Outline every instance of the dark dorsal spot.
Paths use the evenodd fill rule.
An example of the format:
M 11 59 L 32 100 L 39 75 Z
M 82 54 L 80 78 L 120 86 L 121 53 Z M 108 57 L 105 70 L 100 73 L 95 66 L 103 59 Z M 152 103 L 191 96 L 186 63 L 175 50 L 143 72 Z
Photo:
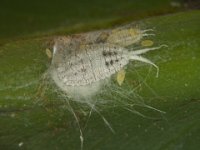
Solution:
M 93 43 L 92 42 L 88 42 L 88 45 L 92 45 Z
M 110 64 L 113 65 L 113 60 L 112 61 L 111 59 Z
M 69 50 L 67 51 L 69 56 L 70 55 L 72 54 L 72 50 Z
M 74 74 L 76 77 L 77 73 L 77 72 L 75 72 Z
M 117 55 L 117 52 L 112 52 L 110 51 L 106 52 L 108 51 L 103 51 L 102 54 L 104 56 L 108 56 Z
M 109 65 L 109 62 L 106 61 L 105 64 L 108 68 Z
M 84 68 L 81 69 L 82 72 L 86 72 L 86 69 Z
M 108 55 L 111 56 L 112 56 L 112 52 L 108 52 Z
M 107 52 L 105 51 L 103 51 L 102 54 L 103 56 L 107 56 Z
M 120 60 L 116 59 L 115 62 L 118 62 Z

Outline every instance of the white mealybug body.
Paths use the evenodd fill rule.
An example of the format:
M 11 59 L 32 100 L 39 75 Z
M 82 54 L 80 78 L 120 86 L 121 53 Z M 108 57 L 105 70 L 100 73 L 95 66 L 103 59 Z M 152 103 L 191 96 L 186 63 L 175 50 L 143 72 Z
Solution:
M 107 42 L 115 44 L 122 46 L 128 46 L 132 44 L 136 43 L 142 39 L 143 37 L 153 35 L 155 34 L 147 33 L 149 31 L 154 31 L 150 29 L 146 30 L 140 30 L 137 28 L 129 28 L 127 29 L 116 29 L 112 31 L 109 35 L 107 39 Z
M 143 49 L 135 51 L 130 51 L 126 48 L 118 45 L 111 44 L 107 42 L 99 43 L 94 43 L 88 44 L 86 43 L 82 44 L 80 38 L 65 37 L 61 37 L 56 40 L 54 45 L 52 63 L 50 72 L 53 79 L 58 86 L 64 91 L 70 95 L 71 94 L 74 98 L 74 95 L 80 97 L 84 96 L 85 97 L 95 94 L 98 90 L 102 81 L 105 79 L 109 79 L 109 77 L 124 68 L 128 64 L 130 60 L 136 60 L 144 62 L 150 64 L 154 66 L 158 69 L 156 65 L 149 60 L 139 55 L 148 51 L 157 49 L 161 47 L 156 47 Z
M 117 72 L 126 65 L 127 65 L 129 61 L 127 56 L 128 50 L 122 47 L 107 43 L 91 44 L 81 44 L 78 42 L 73 40 L 73 42 L 70 41 L 66 42 L 69 39 L 65 37 L 58 40 L 57 41 L 54 46 L 54 50 L 51 67 L 50 72 L 53 79 L 57 85 L 59 87 L 70 96 L 72 96 L 75 100 L 79 101 L 80 97 L 87 97 L 92 95 L 96 93 L 99 89 L 102 82 L 101 81 L 109 77 Z
M 81 45 L 79 49 L 77 50 L 75 49 L 72 53 L 70 57 L 63 55 L 61 62 L 58 64 L 54 64 L 55 66 L 54 70 L 58 79 L 63 81 L 63 83 L 67 86 L 82 86 L 86 85 L 91 84 L 107 77 L 109 77 L 113 74 L 119 71 L 123 67 L 128 64 L 129 60 L 128 54 L 128 50 L 122 47 L 121 47 L 106 43 L 106 44 L 103 43 L 101 44 Z M 56 57 L 56 54 L 53 56 Z

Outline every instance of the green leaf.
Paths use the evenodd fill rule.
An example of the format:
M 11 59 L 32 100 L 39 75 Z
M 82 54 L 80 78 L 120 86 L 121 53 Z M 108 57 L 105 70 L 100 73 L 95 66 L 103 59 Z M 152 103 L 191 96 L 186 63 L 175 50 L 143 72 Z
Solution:
M 151 0 L 134 1 L 126 0 L 120 0 L 98 1 L 99 0 L 92 1 L 70 1 L 60 0 L 56 2 L 52 0 L 35 0 L 28 3 L 24 0 L 13 1 L 11 0 L 1 1 L 0 10 L 0 18 L 1 22 L 0 27 L 0 42 L 5 41 L 19 37 L 35 36 L 48 35 L 56 32 L 54 31 L 55 27 L 58 33 L 69 32 L 76 32 L 85 30 L 89 30 L 98 28 L 107 27 L 108 25 L 125 22 L 132 20 L 144 18 L 149 16 L 153 16 L 163 14 L 175 12 L 185 9 L 184 7 L 184 3 L 180 0 L 177 1 L 178 7 L 173 5 L 172 4 L 171 0 L 161 0 L 163 1 Z
M 130 63 L 127 69 L 127 76 L 125 80 L 126 84 L 120 88 L 125 92 L 125 96 L 129 96 L 126 91 L 128 85 L 133 87 L 139 85 L 135 94 L 140 95 L 140 99 L 136 96 L 133 102 L 139 102 L 144 101 L 146 107 L 134 106 L 132 107 L 145 116 L 143 117 L 119 107 L 109 108 L 102 109 L 101 113 L 109 122 L 115 132 L 113 134 L 97 112 L 93 112 L 88 122 L 87 118 L 75 104 L 74 108 L 79 120 L 84 136 L 84 149 L 90 150 L 99 149 L 108 150 L 112 149 L 121 150 L 139 150 L 146 149 L 150 150 L 167 149 L 198 149 L 200 146 L 199 139 L 200 127 L 200 90 L 199 86 L 200 80 L 200 32 L 199 28 L 200 24 L 200 10 L 150 18 L 136 23 L 145 28 L 154 28 L 156 36 L 151 38 L 156 45 L 167 44 L 169 48 L 164 48 L 144 55 L 159 66 L 160 70 L 159 78 L 155 78 L 155 72 L 152 68 L 149 73 L 149 66 L 138 63 Z M 49 90 L 47 85 L 47 92 L 38 99 L 37 91 L 41 92 L 38 88 L 41 83 L 43 74 L 48 68 L 51 63 L 45 53 L 45 43 L 49 38 L 39 37 L 37 38 L 30 38 L 4 43 L 0 48 L 0 62 L 1 66 L 0 79 L 0 145 L 1 149 L 19 149 L 17 148 L 38 150 L 49 149 L 80 149 L 79 129 L 77 123 L 72 114 L 68 111 L 63 103 L 63 99 L 54 91 L 55 87 Z M 148 108 L 148 106 L 167 112 L 163 113 Z M 121 98 L 121 103 L 125 99 Z M 83 127 L 87 123 L 87 128 Z

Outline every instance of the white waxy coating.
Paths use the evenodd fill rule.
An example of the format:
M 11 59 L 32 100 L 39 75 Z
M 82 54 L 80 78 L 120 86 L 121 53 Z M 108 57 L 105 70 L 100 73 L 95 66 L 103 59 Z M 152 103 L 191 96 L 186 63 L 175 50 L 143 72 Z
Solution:
M 76 35 L 74 36 L 60 37 L 56 39 L 53 51 L 52 64 L 50 68 L 50 74 L 52 78 L 59 88 L 65 92 L 69 94 L 69 96 L 74 98 L 74 100 L 82 102 L 82 97 L 88 98 L 96 93 L 100 88 L 103 83 L 107 82 L 110 76 L 120 71 L 123 67 L 129 63 L 129 60 L 134 60 L 139 61 L 150 64 L 157 68 L 157 76 L 160 69 L 154 63 L 140 55 L 153 50 L 159 49 L 162 47 L 166 47 L 164 44 L 158 47 L 154 47 L 142 49 L 134 51 L 129 51 L 125 48 L 117 44 L 113 44 L 105 42 L 97 41 L 94 38 L 92 42 L 85 38 L 86 35 Z M 92 35 L 89 36 L 92 37 Z
M 98 44 L 94 44 L 80 45 L 79 48 L 74 48 L 72 45 L 71 49 L 66 49 L 60 50 L 56 48 L 58 47 L 54 47 L 54 54 L 53 59 L 56 59 L 60 61 L 56 61 L 52 60 L 52 71 L 54 75 L 54 78 L 56 78 L 66 86 L 81 86 L 88 85 L 111 76 L 113 74 L 117 72 L 122 69 L 125 65 L 127 65 L 129 61 L 128 55 L 128 50 L 122 47 L 106 43 L 102 43 Z M 70 56 L 66 55 L 70 53 Z
M 75 37 L 62 37 L 57 39 L 54 46 L 52 62 L 51 69 L 50 73 L 56 84 L 60 87 L 65 90 L 70 87 L 74 87 L 87 86 L 97 82 L 110 76 L 114 74 L 120 70 L 129 63 L 129 60 L 135 60 L 147 63 L 152 65 L 157 68 L 157 76 L 159 69 L 155 64 L 149 60 L 139 55 L 152 50 L 160 49 L 162 47 L 167 47 L 164 45 L 157 47 L 147 48 L 134 51 L 129 51 L 125 48 L 118 45 L 107 43 L 93 43 L 89 44 L 88 42 L 82 43 L 80 35 Z

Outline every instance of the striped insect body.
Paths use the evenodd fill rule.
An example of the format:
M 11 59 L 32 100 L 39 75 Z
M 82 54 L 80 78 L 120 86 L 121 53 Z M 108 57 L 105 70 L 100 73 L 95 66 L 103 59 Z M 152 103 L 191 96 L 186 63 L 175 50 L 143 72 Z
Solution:
M 107 42 L 113 44 L 119 45 L 123 47 L 125 47 L 133 44 L 138 42 L 144 37 L 148 36 L 152 36 L 155 34 L 149 32 L 153 31 L 152 29 L 142 30 L 141 30 L 138 28 L 132 28 L 122 29 L 118 28 L 120 29 L 115 29 L 111 31 L 105 31 L 100 34 L 97 40 L 97 41 L 102 42 Z

